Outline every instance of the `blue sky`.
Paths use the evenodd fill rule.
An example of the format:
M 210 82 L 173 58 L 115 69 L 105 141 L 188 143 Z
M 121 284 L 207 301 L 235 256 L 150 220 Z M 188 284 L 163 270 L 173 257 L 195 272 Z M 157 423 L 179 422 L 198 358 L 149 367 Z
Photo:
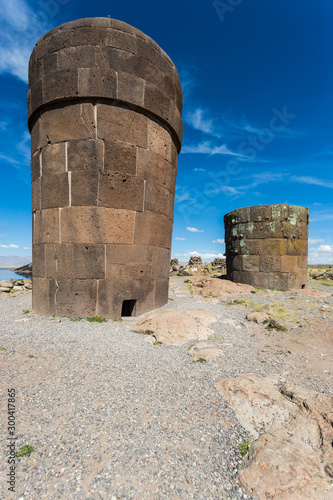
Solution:
M 261 204 L 284 203 L 306 206 L 310 208 L 310 233 L 309 262 L 333 263 L 333 183 L 332 174 L 333 152 L 333 69 L 332 58 L 333 36 L 333 0 L 227 0 L 223 1 L 191 0 L 160 2 L 149 0 L 136 1 L 36 0 L 0 0 L 1 23 L 0 38 L 0 140 L 0 162 L 2 187 L 0 199 L 0 255 L 31 255 L 30 162 L 30 139 L 26 121 L 27 63 L 34 44 L 46 31 L 64 22 L 83 17 L 113 17 L 132 24 L 153 38 L 171 57 L 179 70 L 184 92 L 184 133 L 183 148 L 179 158 L 172 254 L 185 262 L 192 255 L 202 255 L 207 262 L 225 252 L 223 214 L 238 207 Z

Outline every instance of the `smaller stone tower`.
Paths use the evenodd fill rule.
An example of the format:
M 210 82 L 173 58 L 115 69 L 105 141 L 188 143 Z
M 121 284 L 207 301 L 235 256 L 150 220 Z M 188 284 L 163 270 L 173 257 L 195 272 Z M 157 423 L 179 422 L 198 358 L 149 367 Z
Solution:
M 235 282 L 248 284 L 258 287 L 282 290 L 297 288 L 305 288 L 307 280 L 308 232 L 309 213 L 307 208 L 280 204 L 282 205 L 262 205 L 237 209 L 224 215 L 226 250 L 227 278 Z

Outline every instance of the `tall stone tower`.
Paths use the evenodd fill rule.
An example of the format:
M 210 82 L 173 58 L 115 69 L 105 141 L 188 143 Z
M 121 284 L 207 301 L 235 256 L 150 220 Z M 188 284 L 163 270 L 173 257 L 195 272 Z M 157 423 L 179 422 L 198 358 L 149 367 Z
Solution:
M 31 55 L 29 67 L 28 119 L 31 136 L 32 209 L 33 213 L 33 311 L 40 314 L 66 316 L 103 316 L 109 318 L 140 314 L 164 305 L 168 299 L 168 282 L 177 164 L 182 138 L 182 89 L 177 71 L 172 61 L 154 41 L 140 31 L 122 22 L 107 18 L 89 18 L 66 23 L 45 34 L 37 43 Z
M 227 276 L 230 280 L 259 287 L 286 290 L 296 288 L 304 288 L 307 283 L 308 233 L 309 212 L 307 208 L 287 205 L 263 205 L 241 208 L 228 213 L 224 216 L 225 230 Z

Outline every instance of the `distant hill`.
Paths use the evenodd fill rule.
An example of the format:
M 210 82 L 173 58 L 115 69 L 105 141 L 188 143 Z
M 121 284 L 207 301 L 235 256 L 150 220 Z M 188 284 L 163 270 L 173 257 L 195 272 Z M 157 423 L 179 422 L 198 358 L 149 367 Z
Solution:
M 27 264 L 31 263 L 32 259 L 32 255 L 28 255 L 26 256 L 0 256 L 0 268 L 11 268 L 15 269 L 21 266 L 27 265 Z
M 16 269 L 15 270 L 16 273 L 24 275 L 32 274 L 32 263 L 25 265 L 20 267 Z

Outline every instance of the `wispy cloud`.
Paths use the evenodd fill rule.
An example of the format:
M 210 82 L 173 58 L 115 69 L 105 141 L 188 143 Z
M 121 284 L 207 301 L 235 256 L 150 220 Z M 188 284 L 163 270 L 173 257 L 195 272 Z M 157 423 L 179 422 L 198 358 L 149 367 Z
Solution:
M 31 9 L 27 2 L 23 0 L 0 0 L 0 7 L 2 18 L 2 28 L 0 32 L 0 73 L 7 73 L 16 77 L 24 82 L 28 82 L 28 63 L 30 55 L 35 43 L 46 30 L 50 27 L 47 22 L 42 22 L 49 17 L 43 11 L 43 16 L 38 17 L 37 13 Z
M 185 121 L 191 126 L 195 129 L 200 131 L 206 134 L 216 135 L 213 124 L 213 119 L 207 118 L 204 115 L 206 114 L 202 108 L 197 108 L 194 112 L 190 112 L 186 113 L 185 117 Z
M 225 242 L 225 240 L 223 239 L 216 239 L 218 240 L 213 240 L 213 244 L 214 243 L 224 244 Z
M 305 184 L 314 185 L 320 186 L 333 189 L 333 182 L 324 180 L 309 176 L 299 176 L 301 177 L 296 176 L 292 176 L 290 179 L 291 181 Z
M 218 155 L 225 155 L 236 156 L 241 159 L 242 155 L 232 151 L 224 144 L 219 146 L 214 145 L 209 141 L 204 141 L 197 145 L 193 145 L 183 146 L 182 153 L 187 154 L 195 154 Z
M 180 237 L 176 237 L 175 240 L 184 241 L 186 240 L 186 238 Z
M 189 190 L 185 187 L 182 187 L 180 186 L 176 188 L 175 201 L 176 203 L 180 203 L 186 201 L 193 202 L 192 196 Z
M 200 230 L 194 227 L 187 227 L 186 229 L 191 232 L 198 233 L 204 232 L 204 230 Z
M 24 250 L 30 250 L 33 248 L 29 247 L 24 247 Z
M 329 264 L 333 263 L 333 245 L 321 245 L 317 248 L 310 248 L 309 251 L 309 262 L 315 264 Z
M 309 238 L 308 243 L 311 244 L 316 244 L 325 242 L 325 239 L 319 239 Z
M 0 248 L 8 248 L 8 245 L 0 244 Z
M 7 247 L 12 248 L 16 249 L 20 247 L 19 246 L 15 244 L 11 244 Z
M 197 172 L 204 172 L 207 170 L 203 168 L 195 168 L 194 171 Z

